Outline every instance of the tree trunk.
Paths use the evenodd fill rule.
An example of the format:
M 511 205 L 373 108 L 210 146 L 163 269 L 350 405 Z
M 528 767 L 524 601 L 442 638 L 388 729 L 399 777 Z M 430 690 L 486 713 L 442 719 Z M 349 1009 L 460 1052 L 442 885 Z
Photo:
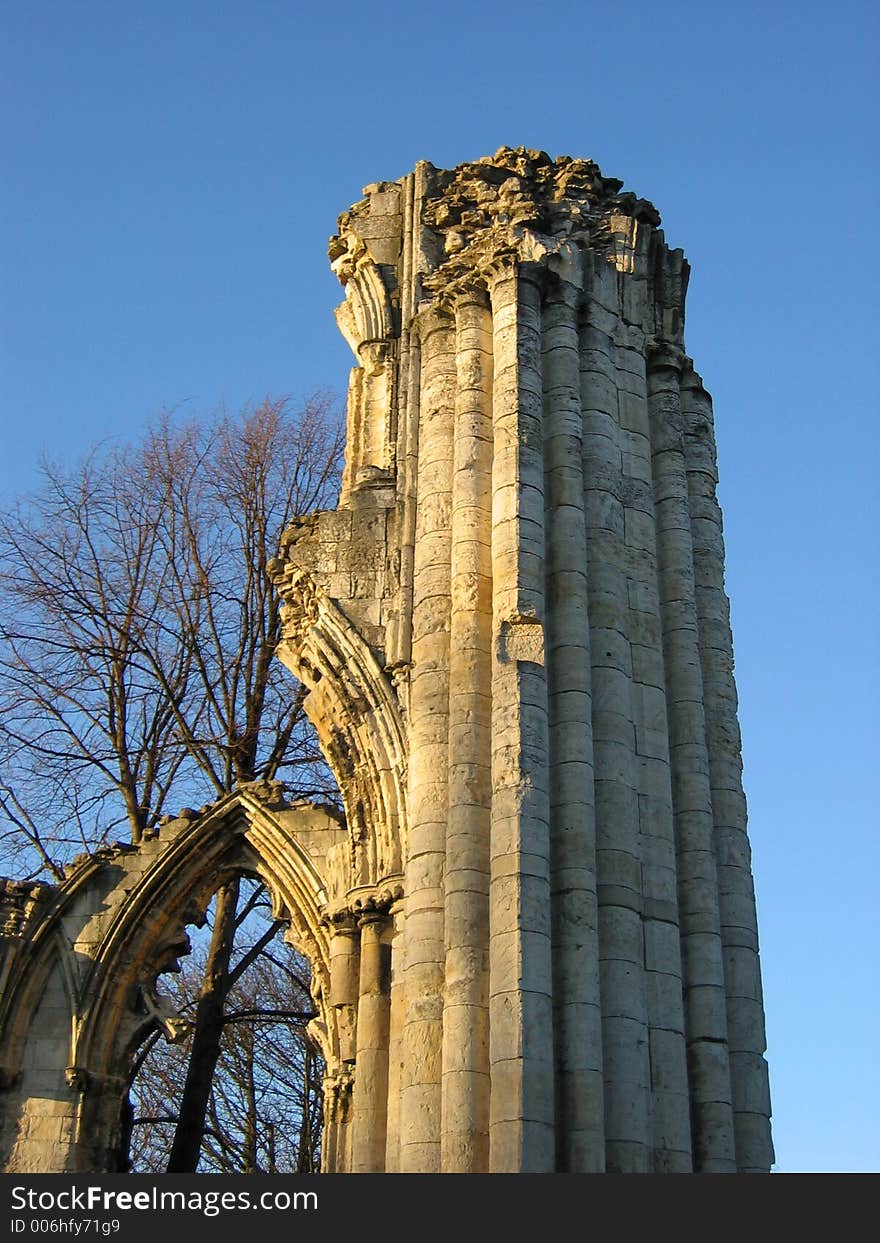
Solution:
M 312 1153 L 311 1118 L 312 1074 L 312 1059 L 311 1048 L 307 1038 L 304 1043 L 303 1089 L 299 1141 L 299 1147 L 296 1173 L 311 1173 L 313 1168 Z
M 239 878 L 235 877 L 217 890 L 214 926 L 197 1010 L 191 1055 L 173 1142 L 166 1173 L 194 1173 L 198 1164 L 205 1128 L 205 1121 L 214 1073 L 220 1050 L 230 962 L 236 925 L 235 918 L 239 894 Z

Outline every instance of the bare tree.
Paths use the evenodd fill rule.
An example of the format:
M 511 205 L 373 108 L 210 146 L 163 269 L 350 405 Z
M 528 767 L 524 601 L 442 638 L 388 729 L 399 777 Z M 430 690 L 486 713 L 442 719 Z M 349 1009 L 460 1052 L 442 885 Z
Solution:
M 268 401 L 245 415 L 179 425 L 166 418 L 138 445 L 97 449 L 74 471 L 46 464 L 42 489 L 0 520 L 0 805 L 0 866 L 18 873 L 56 875 L 68 856 L 105 842 L 120 830 L 134 841 L 176 803 L 215 798 L 241 782 L 263 776 L 284 779 L 299 793 L 318 792 L 327 781 L 302 713 L 302 691 L 273 659 L 280 636 L 279 602 L 267 572 L 281 532 L 295 516 L 332 503 L 338 480 L 342 433 L 326 399 L 313 398 L 295 415 L 285 401 Z
M 308 964 L 283 939 L 264 890 L 250 879 L 244 879 L 236 915 L 229 985 L 222 1019 L 217 1071 L 209 1085 L 197 1168 L 205 1172 L 235 1173 L 318 1172 L 320 1156 L 323 1063 L 305 1031 L 313 1010 L 308 987 Z M 132 1109 L 131 1166 L 137 1172 L 174 1172 L 169 1156 L 179 1130 L 180 1114 L 177 1103 L 185 1098 L 184 1085 L 193 1068 L 190 1042 L 169 1049 L 152 1039 L 141 1048 L 131 1093 Z M 198 943 L 178 974 L 164 984 L 180 1014 L 194 1015 L 201 1006 L 202 982 L 206 973 L 206 945 Z M 209 921 L 217 929 L 215 906 Z
M 166 417 L 137 445 L 99 447 L 75 470 L 45 464 L 42 488 L 0 522 L 0 868 L 33 877 L 47 872 L 59 879 L 70 855 L 99 846 L 121 830 L 135 843 L 167 810 L 216 798 L 241 783 L 261 777 L 281 779 L 296 796 L 334 797 L 334 787 L 302 710 L 303 691 L 273 659 L 281 636 L 280 604 L 267 571 L 282 532 L 294 517 L 332 503 L 338 483 L 342 443 L 341 425 L 326 398 L 312 398 L 296 413 L 285 400 L 267 401 L 244 414 L 182 424 Z M 236 908 L 233 892 L 223 898 L 205 973 L 171 1169 L 194 1169 L 198 1160 L 210 1084 L 220 1045 Z

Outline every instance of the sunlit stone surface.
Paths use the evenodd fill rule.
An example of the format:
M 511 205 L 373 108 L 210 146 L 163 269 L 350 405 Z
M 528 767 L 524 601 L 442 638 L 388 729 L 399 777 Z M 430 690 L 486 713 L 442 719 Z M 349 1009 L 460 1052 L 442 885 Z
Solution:
M 400 181 L 374 184 L 341 220 L 329 254 L 346 294 L 336 318 L 357 359 L 349 385 L 347 462 L 338 510 L 308 516 L 288 532 L 273 571 L 287 606 L 283 660 L 310 689 L 306 706 L 343 793 L 345 828 L 318 809 L 288 809 L 278 793 L 251 790 L 195 818 L 220 855 L 244 841 L 313 966 L 314 1034 L 327 1062 L 323 1159 L 327 1171 L 767 1172 L 773 1160 L 760 973 L 722 542 L 711 401 L 683 347 L 687 262 L 665 242 L 656 210 L 585 161 L 505 149 L 448 172 L 423 163 Z M 81 1042 L 100 1003 L 119 1025 L 129 1005 L 145 1008 L 169 914 L 159 902 L 155 945 L 141 951 L 142 990 L 64 991 L 64 955 L 50 934 L 66 919 L 64 900 L 48 890 L 35 899 L 7 890 L 3 1152 L 9 1169 L 113 1168 L 125 1041 Z M 154 877 L 183 831 L 176 827 L 138 850 L 157 856 L 140 872 Z M 105 980 L 125 967 L 126 896 L 113 957 L 102 944 Z M 42 984 L 27 984 L 19 963 L 39 940 Z M 48 1036 L 32 1055 L 26 1033 L 38 1022 Z

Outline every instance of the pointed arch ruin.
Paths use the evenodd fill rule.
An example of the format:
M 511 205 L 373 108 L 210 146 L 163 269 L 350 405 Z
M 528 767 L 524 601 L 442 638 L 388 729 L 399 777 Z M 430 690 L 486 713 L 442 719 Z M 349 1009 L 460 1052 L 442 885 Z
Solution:
M 103 854 L 58 887 L 6 885 L 0 912 L 0 1034 L 12 1051 L 2 1072 L 11 1168 L 103 1168 L 113 1143 L 87 1153 L 79 1110 L 96 1109 L 94 1132 L 111 1136 L 112 1119 L 101 1114 L 130 1024 L 170 1022 L 145 979 L 177 950 L 171 895 L 199 904 L 198 856 L 259 869 L 316 960 L 317 1033 L 329 1051 L 323 1158 L 325 1170 L 428 1172 L 745 1172 L 770 1170 L 773 1155 L 758 938 L 744 798 L 711 400 L 684 346 L 684 314 L 689 268 L 682 251 L 668 247 L 657 211 L 591 162 L 523 148 L 507 148 L 447 171 L 422 161 L 400 181 L 374 183 L 341 219 L 329 255 L 346 293 L 337 320 L 357 359 L 349 384 L 346 460 L 338 508 L 303 517 L 287 531 L 270 572 L 285 605 L 280 657 L 309 690 L 305 706 L 341 792 L 346 820 L 312 832 L 271 794 L 248 789 L 163 828 L 157 840 Z M 20 1129 L 38 1071 L 47 1068 L 46 1109 Z M 85 978 L 65 945 L 69 929 L 81 936 Z M 48 1035 L 28 1041 L 42 1013 Z
M 227 877 L 242 873 L 262 880 L 271 896 L 274 916 L 287 924 L 285 937 L 309 959 L 315 1016 L 308 1029 L 325 1060 L 326 1146 L 332 1160 L 344 1160 L 356 1044 L 357 989 L 345 986 L 358 957 L 358 919 L 368 910 L 383 920 L 398 894 L 361 891 L 356 912 L 348 906 L 350 845 L 345 822 L 335 809 L 308 803 L 286 804 L 279 784 L 254 782 L 196 812 L 185 809 L 136 846 L 118 845 L 79 859 L 60 886 L 5 883 L 1 896 L 4 918 L 0 1031 L 4 1060 L 0 1072 L 0 1162 L 11 1171 L 106 1171 L 120 1168 L 122 1140 L 121 1113 L 132 1056 L 148 1033 L 160 1025 L 170 1040 L 183 1033 L 184 1025 L 157 990 L 157 978 L 189 949 L 186 925 L 203 922 L 210 898 Z

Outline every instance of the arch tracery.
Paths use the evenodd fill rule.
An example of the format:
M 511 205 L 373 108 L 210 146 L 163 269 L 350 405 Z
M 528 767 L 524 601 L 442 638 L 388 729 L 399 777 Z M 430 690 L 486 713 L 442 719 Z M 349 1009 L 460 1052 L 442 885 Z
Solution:
M 343 613 L 305 571 L 288 563 L 279 583 L 284 597 L 285 635 L 277 656 L 310 689 L 304 706 L 339 785 L 350 833 L 349 886 L 364 888 L 401 875 L 405 853 L 407 764 L 404 727 L 400 706 L 394 688 L 365 641 Z

